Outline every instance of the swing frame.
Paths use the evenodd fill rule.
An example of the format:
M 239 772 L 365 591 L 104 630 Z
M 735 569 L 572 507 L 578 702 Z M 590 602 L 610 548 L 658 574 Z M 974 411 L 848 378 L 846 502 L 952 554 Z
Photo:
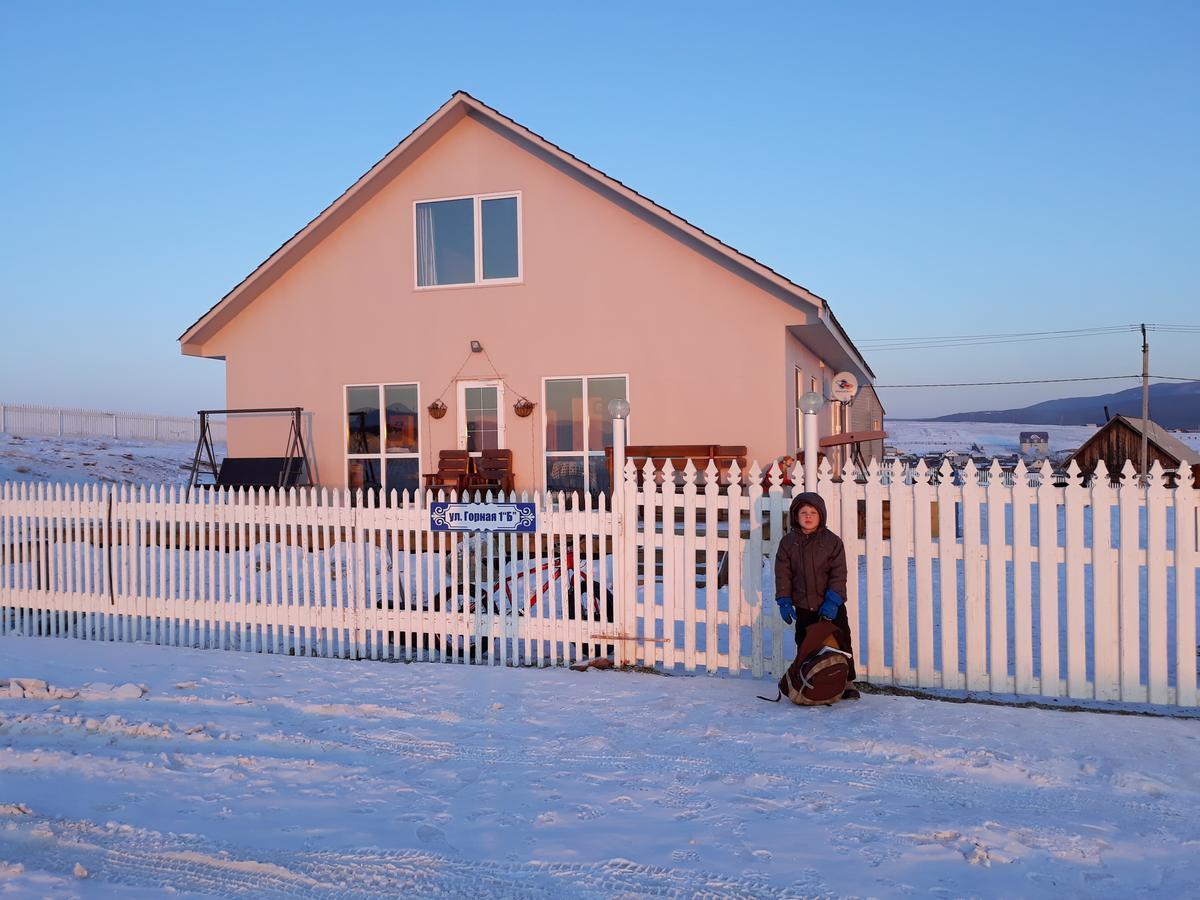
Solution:
M 311 485 L 311 467 L 302 431 L 303 407 L 282 407 L 199 410 L 200 430 L 187 485 L 189 491 L 196 487 L 231 487 L 231 482 L 222 480 L 222 470 L 230 460 L 249 461 L 283 460 L 274 483 L 249 483 L 244 479 L 237 482 L 238 487 L 283 487 Z M 211 436 L 210 417 L 216 415 L 234 416 L 243 415 L 274 415 L 287 414 L 290 418 L 290 426 L 284 456 L 276 458 L 225 457 L 218 466 Z M 213 484 L 201 484 L 198 479 L 205 474 L 212 476 Z

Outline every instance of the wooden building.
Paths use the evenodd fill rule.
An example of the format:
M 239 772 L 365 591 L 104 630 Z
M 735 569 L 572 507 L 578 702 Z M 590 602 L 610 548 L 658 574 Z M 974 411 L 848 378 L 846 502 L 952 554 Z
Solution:
M 1114 416 L 1078 449 L 1067 462 L 1074 460 L 1085 475 L 1090 476 L 1099 460 L 1103 460 L 1110 473 L 1116 480 L 1128 459 L 1137 469 L 1140 465 L 1142 431 L 1140 419 L 1118 415 Z M 1151 468 L 1156 460 L 1164 470 L 1191 470 L 1194 486 L 1200 487 L 1200 451 L 1193 449 L 1152 421 L 1147 428 L 1147 465 Z

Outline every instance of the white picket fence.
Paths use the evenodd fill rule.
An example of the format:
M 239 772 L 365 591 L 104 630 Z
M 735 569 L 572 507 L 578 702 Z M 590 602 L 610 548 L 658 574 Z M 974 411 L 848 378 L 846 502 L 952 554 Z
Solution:
M 778 676 L 794 654 L 793 634 L 775 612 L 772 565 L 792 494 L 774 468 L 765 476 L 757 465 L 720 483 L 715 470 L 640 474 L 629 465 L 611 511 L 599 499 L 533 495 L 539 513 L 537 534 L 456 536 L 430 530 L 427 496 L 375 499 L 324 490 L 183 492 L 178 488 L 0 485 L 0 631 L 110 640 L 130 639 L 269 652 L 530 665 L 570 663 L 600 655 L 670 671 Z M 1102 701 L 1197 707 L 1197 490 L 1175 485 L 1157 466 L 1142 484 L 1129 467 L 1117 488 L 1103 471 L 1085 485 L 1076 472 L 976 470 L 905 468 L 873 466 L 857 481 L 835 481 L 826 467 L 817 481 L 833 528 L 845 542 L 850 574 L 847 597 L 859 677 L 879 684 Z
M 605 535 L 611 532 L 611 516 L 602 503 L 567 509 L 561 498 L 542 505 L 538 533 L 473 540 L 431 531 L 425 498 L 378 508 L 368 497 L 324 489 L 184 491 L 181 487 L 13 484 L 0 485 L 0 632 L 110 640 L 130 640 L 279 653 L 546 665 L 593 656 L 607 650 L 591 641 L 612 628 L 604 586 L 611 581 Z M 517 578 L 514 563 L 530 575 Z
M 0 432 L 23 436 L 96 437 L 124 440 L 179 442 L 198 441 L 198 418 L 162 416 L 152 414 L 104 411 L 19 404 L 0 404 Z M 210 425 L 214 441 L 225 441 L 225 423 L 215 419 Z

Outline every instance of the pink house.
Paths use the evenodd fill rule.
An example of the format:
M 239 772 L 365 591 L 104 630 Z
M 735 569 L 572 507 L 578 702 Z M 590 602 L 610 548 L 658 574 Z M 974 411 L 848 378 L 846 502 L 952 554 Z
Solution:
M 303 406 L 308 416 L 308 441 L 319 484 L 413 489 L 445 449 L 512 448 L 518 489 L 605 490 L 604 449 L 612 443 L 607 403 L 617 396 L 629 400 L 629 443 L 747 445 L 750 458 L 765 462 L 800 449 L 799 395 L 814 388 L 827 394 L 830 376 L 846 369 L 868 386 L 874 375 L 822 299 L 460 91 L 191 326 L 179 339 L 183 354 L 225 360 L 229 408 Z M 278 456 L 287 425 L 250 419 L 229 423 L 230 456 Z M 820 416 L 822 436 L 853 427 L 848 411 L 830 403 Z

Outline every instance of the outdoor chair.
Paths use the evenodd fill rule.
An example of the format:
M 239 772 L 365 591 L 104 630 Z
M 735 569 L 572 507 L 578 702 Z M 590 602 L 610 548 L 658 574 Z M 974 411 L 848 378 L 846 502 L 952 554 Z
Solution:
M 482 492 L 490 490 L 495 491 L 512 492 L 514 488 L 513 455 L 511 449 L 485 449 L 475 460 L 475 472 L 468 477 L 468 490 Z
M 455 491 L 461 494 L 466 489 L 470 472 L 470 458 L 467 450 L 441 450 L 439 454 L 437 472 L 424 474 L 425 490 L 435 490 Z

